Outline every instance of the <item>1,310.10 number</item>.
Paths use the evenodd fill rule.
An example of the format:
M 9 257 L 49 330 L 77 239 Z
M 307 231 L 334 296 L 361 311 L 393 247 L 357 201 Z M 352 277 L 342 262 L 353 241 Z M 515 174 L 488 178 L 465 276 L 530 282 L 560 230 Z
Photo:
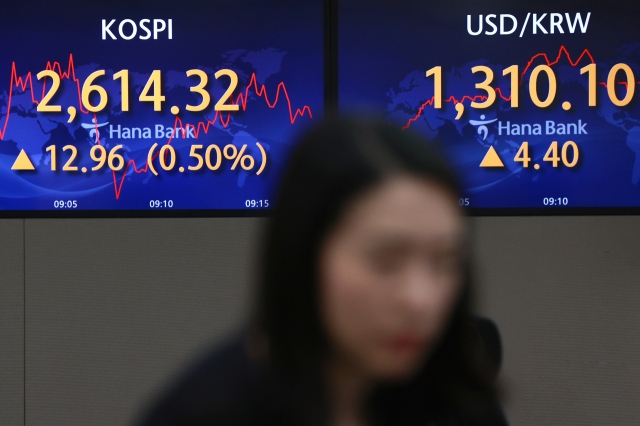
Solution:
M 612 67 L 608 75 L 606 85 L 609 98 L 614 105 L 620 107 L 627 106 L 634 97 L 636 83 L 633 71 L 627 64 L 619 63 Z M 557 80 L 553 69 L 547 65 L 539 65 L 532 70 L 529 79 L 529 94 L 532 102 L 539 108 L 549 107 L 555 99 L 557 90 Z M 481 96 L 482 102 L 472 101 L 470 107 L 478 109 L 489 108 L 497 99 L 496 89 L 491 86 L 494 79 L 494 71 L 489 67 L 480 65 L 471 68 L 472 73 L 482 73 L 486 76 L 484 81 L 475 85 L 476 88 L 485 91 L 487 96 Z M 510 76 L 511 94 L 509 100 L 513 109 L 519 107 L 519 88 L 521 77 L 518 65 L 513 65 L 503 70 L 503 76 Z M 592 107 L 596 106 L 597 73 L 596 64 L 592 63 L 582 68 L 579 73 L 588 75 L 588 105 Z M 442 108 L 443 99 L 442 76 L 442 66 L 437 66 L 426 71 L 426 77 L 434 76 L 434 95 L 433 106 L 437 109 Z M 538 79 L 541 74 L 545 74 L 548 84 L 548 92 L 544 100 L 540 98 L 538 91 Z M 619 84 L 625 86 L 626 92 L 624 98 L 620 99 L 615 91 Z M 617 77 L 622 70 L 627 80 L 617 83 Z

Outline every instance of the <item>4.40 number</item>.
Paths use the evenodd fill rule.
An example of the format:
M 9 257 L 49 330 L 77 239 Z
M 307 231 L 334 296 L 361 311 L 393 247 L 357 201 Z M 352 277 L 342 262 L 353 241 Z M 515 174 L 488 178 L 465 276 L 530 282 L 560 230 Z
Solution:
M 579 150 L 577 144 L 572 141 L 568 141 L 563 144 L 559 156 L 558 153 L 559 150 L 557 141 L 553 141 L 543 158 L 543 161 L 552 163 L 553 167 L 557 168 L 561 160 L 565 167 L 571 168 L 577 165 L 579 158 Z M 524 168 L 528 168 L 531 161 L 528 142 L 523 142 L 514 158 L 514 162 L 521 162 Z M 539 165 L 535 164 L 535 168 L 538 169 Z

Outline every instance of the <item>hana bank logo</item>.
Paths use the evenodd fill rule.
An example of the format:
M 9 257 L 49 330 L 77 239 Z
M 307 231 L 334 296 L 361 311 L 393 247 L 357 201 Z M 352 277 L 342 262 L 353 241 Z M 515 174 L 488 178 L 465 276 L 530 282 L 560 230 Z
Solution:
M 496 118 L 492 120 L 485 120 L 485 115 L 481 115 L 480 117 L 481 121 L 479 120 L 469 120 L 469 123 L 475 127 L 477 127 L 477 131 L 478 135 L 481 135 L 483 141 L 487 139 L 488 133 L 488 127 L 486 125 L 497 121 L 497 118 Z
M 102 123 L 98 123 L 96 118 L 94 117 L 91 124 L 86 123 L 82 123 L 81 126 L 85 129 L 89 131 L 89 137 L 93 139 L 92 143 L 97 145 L 100 140 L 100 133 L 98 129 L 101 127 L 106 126 L 109 122 Z
M 112 140 L 121 139 L 159 139 L 182 139 L 197 138 L 196 129 L 193 125 L 179 126 L 168 126 L 161 124 L 156 124 L 149 127 L 126 127 L 119 124 L 116 126 L 107 122 L 99 123 L 96 118 L 92 118 L 92 123 L 81 123 L 81 127 L 87 130 L 92 144 L 96 144 L 108 138 Z M 103 129 L 105 133 L 108 132 L 108 135 L 102 137 L 99 129 L 109 124 L 109 127 Z

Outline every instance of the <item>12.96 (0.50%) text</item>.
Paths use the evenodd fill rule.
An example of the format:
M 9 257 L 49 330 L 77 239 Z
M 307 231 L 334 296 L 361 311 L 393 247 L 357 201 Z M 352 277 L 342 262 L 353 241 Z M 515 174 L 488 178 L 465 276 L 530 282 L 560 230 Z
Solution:
M 185 167 L 179 166 L 178 154 L 175 148 L 169 144 L 165 144 L 158 149 L 158 143 L 153 144 L 147 153 L 147 167 L 154 175 L 158 176 L 158 169 L 153 162 L 157 162 L 161 170 L 169 172 L 177 167 L 180 173 L 187 171 L 199 171 L 205 167 L 213 172 L 219 170 L 224 160 L 232 162 L 230 169 L 235 171 L 239 166 L 242 170 L 249 171 L 256 170 L 256 175 L 260 175 L 264 170 L 267 164 L 267 153 L 259 141 L 255 143 L 261 154 L 257 162 L 251 154 L 246 153 L 247 147 L 246 143 L 240 146 L 229 144 L 221 148 L 214 143 L 206 147 L 201 144 L 191 144 L 189 158 L 193 161 Z M 102 145 L 94 145 L 89 152 L 94 165 L 90 169 L 85 166 L 80 168 L 76 161 L 78 157 L 78 149 L 73 145 L 67 145 L 62 148 L 62 152 L 69 152 L 68 157 L 61 170 L 67 172 L 79 172 L 86 173 L 90 170 L 96 172 L 105 167 L 115 172 L 123 170 L 127 163 L 123 155 L 123 145 L 117 145 L 109 149 Z M 58 149 L 56 145 L 51 145 L 44 150 L 50 154 L 50 167 L 52 171 L 58 171 Z

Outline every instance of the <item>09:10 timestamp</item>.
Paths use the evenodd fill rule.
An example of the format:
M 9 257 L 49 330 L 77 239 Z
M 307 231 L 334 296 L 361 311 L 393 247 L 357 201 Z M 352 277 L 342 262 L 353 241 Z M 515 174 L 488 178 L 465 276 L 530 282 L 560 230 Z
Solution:
M 149 207 L 153 209 L 162 208 L 173 208 L 174 204 L 175 203 L 171 200 L 150 200 L 149 205 Z
M 543 204 L 546 206 L 566 206 L 570 203 L 567 197 L 563 197 L 551 198 L 553 197 L 546 198 L 546 196 L 543 200 Z

